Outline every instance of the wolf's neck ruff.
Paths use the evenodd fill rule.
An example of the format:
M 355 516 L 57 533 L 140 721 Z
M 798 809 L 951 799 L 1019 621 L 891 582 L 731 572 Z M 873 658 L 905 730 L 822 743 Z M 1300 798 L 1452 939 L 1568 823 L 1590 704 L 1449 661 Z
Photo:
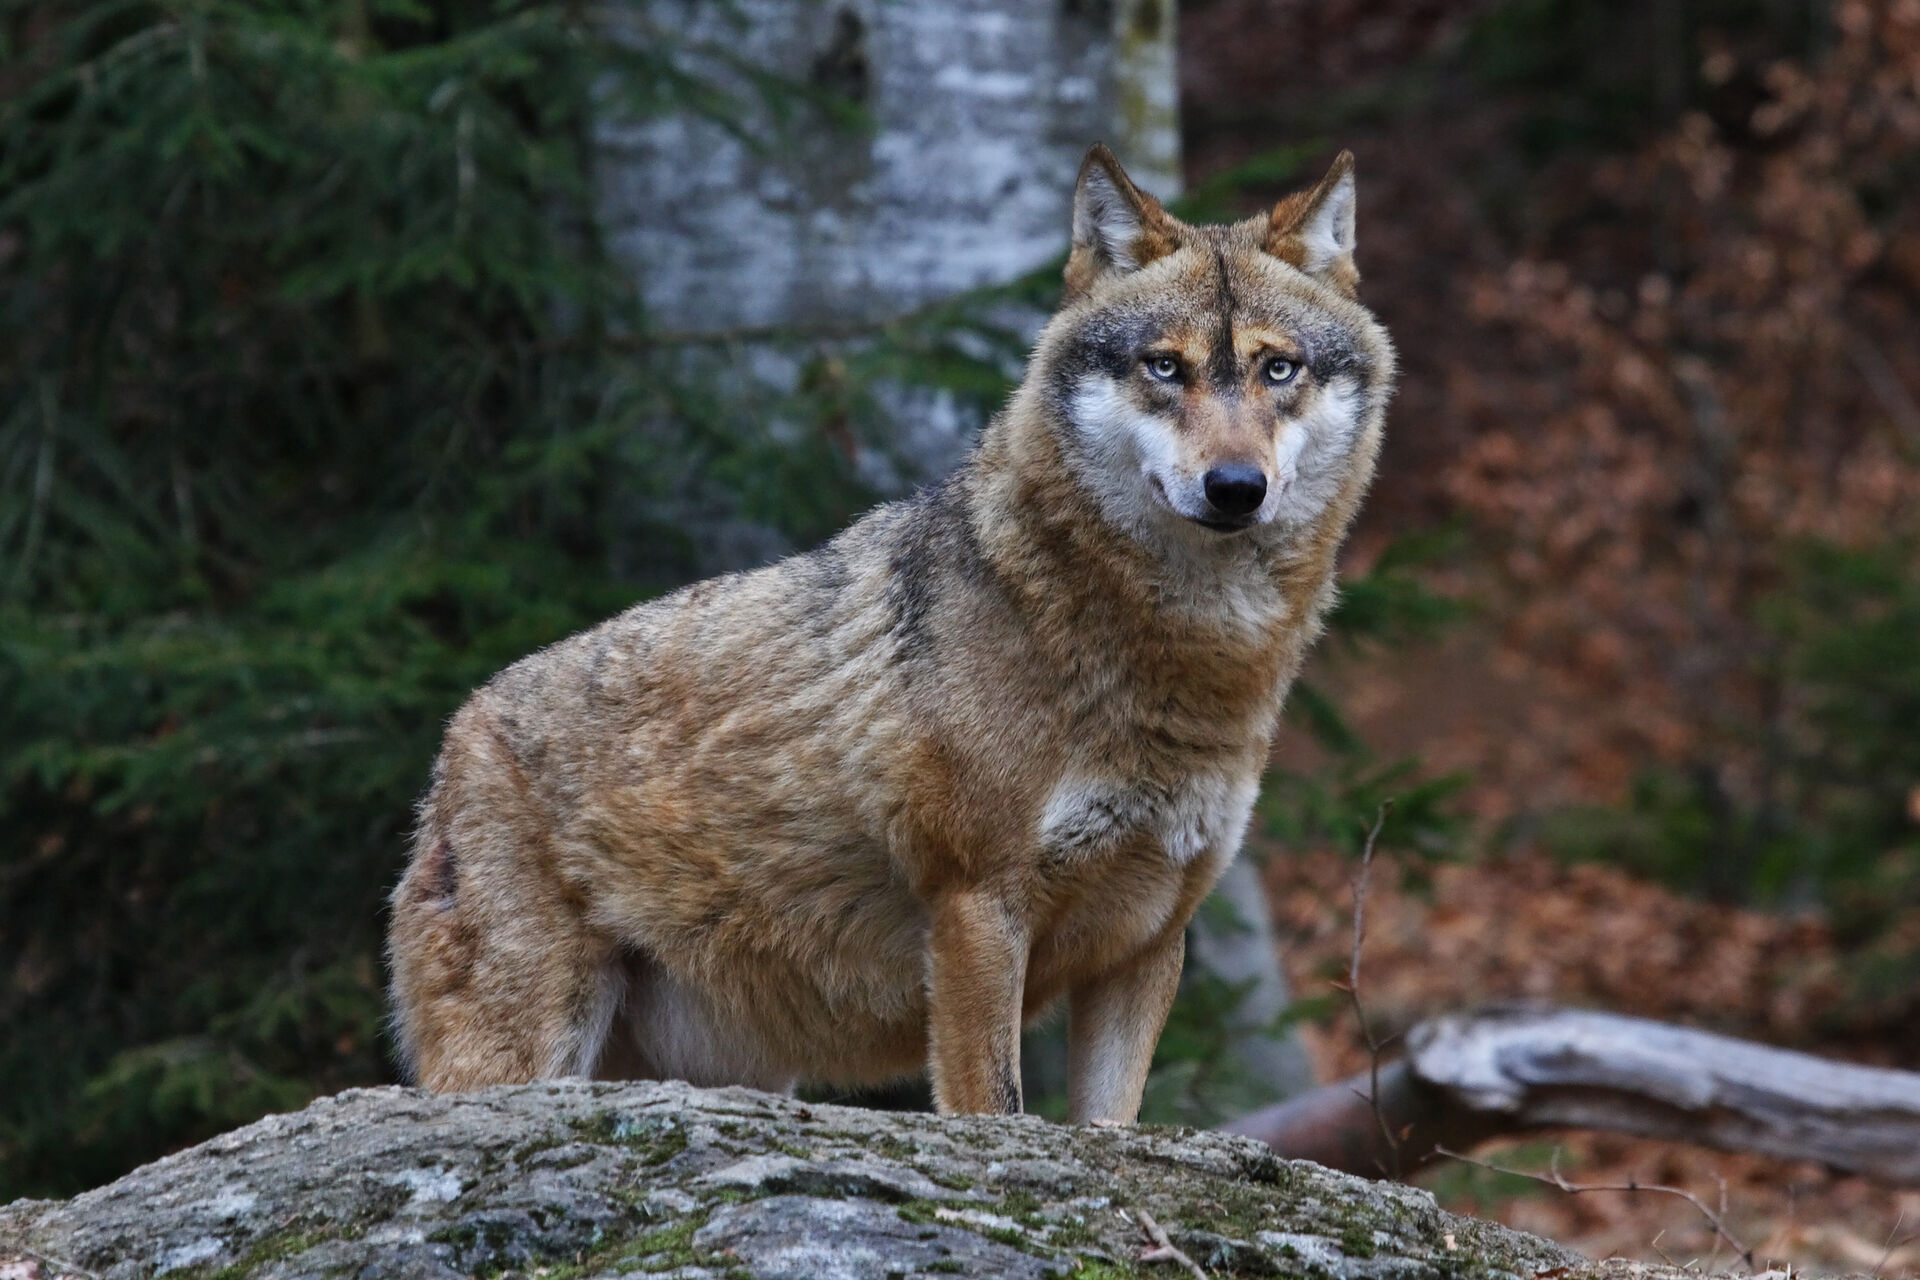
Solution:
M 1185 922 L 1241 842 L 1282 700 L 1330 599 L 1334 556 L 1371 475 L 1394 364 L 1386 334 L 1355 298 L 1352 162 L 1344 155 L 1318 185 L 1241 224 L 1194 228 L 1171 218 L 1096 147 L 1078 178 L 1065 302 L 1039 339 L 1024 383 L 955 476 L 909 500 L 878 509 L 815 552 L 647 603 L 512 666 L 475 694 L 451 722 L 394 907 L 391 944 L 397 1026 L 409 1065 L 426 1085 L 451 1090 L 569 1071 L 785 1088 L 800 1080 L 853 1084 L 928 1068 L 943 1111 L 1017 1109 L 1019 1027 L 1055 1000 L 1068 1001 L 1072 1116 L 1131 1120 L 1180 970 Z

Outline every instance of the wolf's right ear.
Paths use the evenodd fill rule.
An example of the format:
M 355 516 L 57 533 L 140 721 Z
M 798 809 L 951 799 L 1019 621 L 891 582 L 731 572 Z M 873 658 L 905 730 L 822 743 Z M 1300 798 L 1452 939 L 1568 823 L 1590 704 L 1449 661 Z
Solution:
M 1073 204 L 1072 246 L 1065 272 L 1068 298 L 1084 293 L 1103 274 L 1132 272 L 1176 248 L 1173 222 L 1154 198 L 1140 191 L 1129 179 L 1111 151 L 1103 144 L 1092 145 L 1080 168 Z
M 1267 251 L 1352 297 L 1356 294 L 1359 277 L 1354 261 L 1355 233 L 1355 202 L 1354 157 L 1350 151 L 1342 151 L 1317 186 L 1282 199 L 1271 212 L 1264 245 Z

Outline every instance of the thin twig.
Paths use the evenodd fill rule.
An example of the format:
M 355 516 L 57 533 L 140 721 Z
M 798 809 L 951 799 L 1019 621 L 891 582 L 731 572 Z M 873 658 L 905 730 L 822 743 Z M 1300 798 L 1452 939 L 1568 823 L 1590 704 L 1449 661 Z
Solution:
M 1877 1278 L 1897 1246 L 1908 1242 L 1904 1239 L 1896 1241 L 1896 1237 L 1904 1222 L 1905 1212 L 1904 1207 L 1889 1232 L 1881 1256 L 1869 1275 Z
M 1379 1075 L 1381 1050 L 1385 1046 L 1373 1034 L 1360 997 L 1361 962 L 1365 930 L 1365 906 L 1371 866 L 1378 837 L 1394 804 L 1390 797 L 1381 803 L 1364 843 L 1361 860 L 1353 880 L 1353 926 L 1349 969 L 1345 989 L 1369 1056 L 1370 1105 L 1390 1155 L 1392 1169 L 1384 1171 L 1395 1180 L 1402 1180 L 1400 1145 L 1385 1114 L 1380 1095 Z
M 1645 1184 L 1632 1179 L 1623 1184 L 1589 1184 L 1569 1182 L 1559 1171 L 1557 1148 L 1548 1175 L 1496 1165 L 1441 1146 L 1435 1146 L 1436 1154 L 1498 1173 L 1519 1177 L 1551 1186 L 1569 1195 L 1600 1191 L 1629 1192 L 1653 1192 L 1678 1197 L 1692 1205 L 1713 1230 L 1716 1236 L 1740 1255 L 1750 1271 L 1757 1271 L 1753 1252 L 1732 1233 L 1722 1218 L 1692 1193 L 1682 1188 L 1658 1184 Z
M 41 542 L 54 480 L 54 446 L 58 430 L 59 410 L 57 389 L 53 378 L 44 378 L 40 381 L 42 428 L 38 443 L 31 503 L 22 546 L 10 583 L 10 590 L 23 593 L 29 584 L 31 566 Z
M 1648 1247 L 1660 1255 L 1669 1265 L 1679 1269 L 1679 1264 L 1672 1259 L 1661 1247 L 1660 1242 L 1664 1236 L 1666 1228 L 1662 1228 L 1649 1243 Z
M 1171 1242 L 1166 1233 L 1145 1209 L 1135 1209 L 1136 1217 L 1151 1242 L 1151 1247 L 1142 1251 L 1138 1261 L 1145 1262 L 1169 1261 L 1181 1265 L 1197 1280 L 1210 1280 L 1206 1272 L 1185 1253 Z
M 1920 449 L 1920 406 L 1906 389 L 1894 367 L 1876 344 L 1856 330 L 1843 345 L 1868 389 L 1900 431 L 1911 449 Z
M 64 1273 L 84 1277 L 88 1280 L 102 1280 L 98 1274 L 54 1255 L 43 1252 L 22 1244 L 14 1244 L 6 1247 L 17 1249 L 45 1264 L 49 1265 Z
M 1716 1176 L 1716 1180 L 1718 1187 L 1718 1214 L 1724 1220 L 1728 1212 L 1728 1202 L 1727 1183 L 1725 1178 Z M 1716 1236 L 1708 1261 L 1709 1268 L 1717 1269 L 1718 1263 L 1718 1254 L 1722 1241 Z
M 1661 1257 L 1668 1265 L 1676 1270 L 1687 1271 L 1692 1270 L 1693 1262 L 1681 1263 L 1670 1255 L 1661 1247 L 1659 1242 L 1666 1232 L 1663 1228 L 1649 1243 L 1649 1247 Z

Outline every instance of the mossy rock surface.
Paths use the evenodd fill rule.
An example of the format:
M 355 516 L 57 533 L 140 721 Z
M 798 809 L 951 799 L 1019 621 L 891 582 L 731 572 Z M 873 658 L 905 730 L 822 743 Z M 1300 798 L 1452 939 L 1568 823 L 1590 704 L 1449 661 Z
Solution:
M 401 1088 L 354 1090 L 224 1135 L 65 1202 L 20 1201 L 0 1209 L 0 1275 L 12 1280 L 256 1277 L 605 1277 L 649 1275 L 776 1280 L 876 1280 L 914 1276 L 1176 1276 L 1165 1264 L 1140 1263 L 1142 1209 L 1212 1276 L 1565 1278 L 1659 1274 L 1622 1263 L 1596 1264 L 1546 1241 L 1440 1211 L 1424 1191 L 1360 1180 L 1275 1156 L 1251 1139 L 1191 1130 L 1062 1127 L 1029 1117 L 952 1119 L 809 1104 L 743 1089 L 701 1090 L 678 1084 L 561 1082 L 447 1097 Z

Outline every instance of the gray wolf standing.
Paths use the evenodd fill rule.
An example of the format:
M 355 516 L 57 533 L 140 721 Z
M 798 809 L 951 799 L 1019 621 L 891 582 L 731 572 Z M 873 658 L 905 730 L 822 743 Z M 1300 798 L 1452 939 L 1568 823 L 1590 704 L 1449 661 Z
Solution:
M 1182 964 L 1184 925 L 1242 840 L 1285 694 L 1332 598 L 1335 555 L 1372 474 L 1395 367 L 1388 335 L 1356 298 L 1352 156 L 1266 215 L 1223 226 L 1187 226 L 1135 187 L 1105 147 L 1092 148 L 1077 179 L 1064 302 L 1038 339 L 1024 380 L 966 462 L 944 483 L 876 510 L 815 551 L 650 601 L 511 666 L 474 694 L 450 722 L 393 911 L 390 941 L 396 1020 L 408 1066 L 440 1091 L 575 1074 L 789 1088 L 801 1081 L 859 1085 L 928 1068 L 942 1112 L 1017 1112 L 1020 1028 L 1060 998 L 1068 1005 L 1072 1118 L 1132 1121 Z

